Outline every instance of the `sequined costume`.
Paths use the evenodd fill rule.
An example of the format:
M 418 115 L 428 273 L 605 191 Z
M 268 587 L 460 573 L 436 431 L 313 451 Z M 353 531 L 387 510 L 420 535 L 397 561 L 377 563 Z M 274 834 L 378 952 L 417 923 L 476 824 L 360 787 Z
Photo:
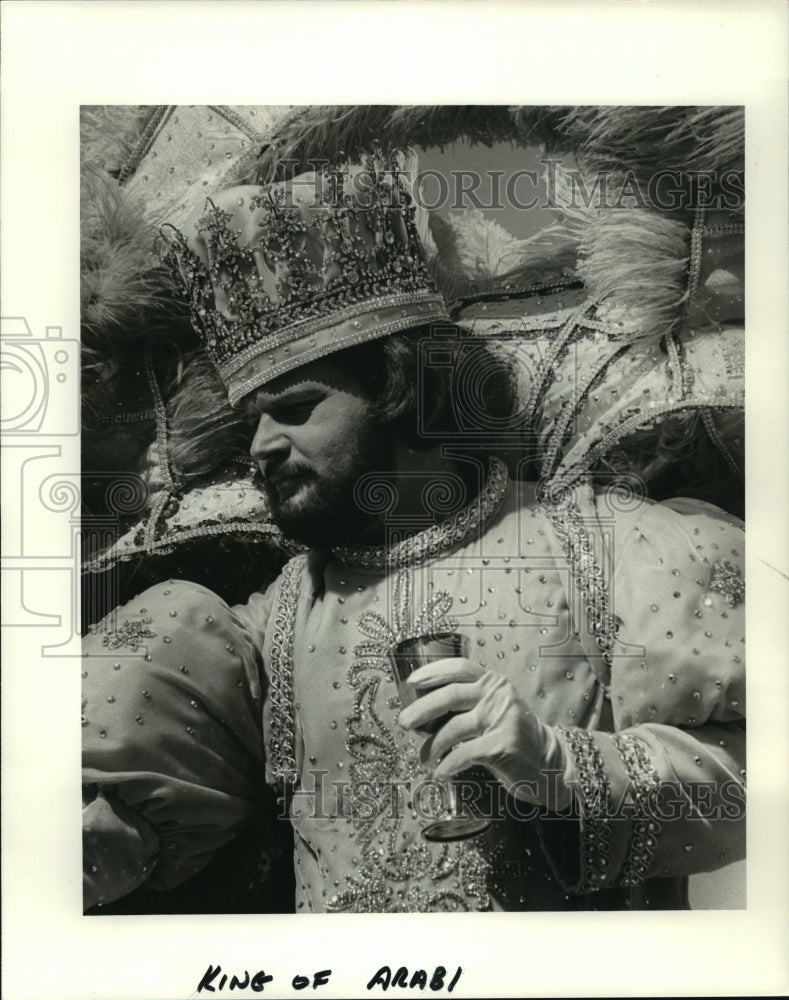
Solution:
M 233 609 L 200 586 L 178 581 L 153 587 L 95 628 L 85 645 L 83 728 L 85 752 L 85 904 L 115 900 L 144 882 L 161 889 L 179 884 L 202 868 L 215 850 L 251 825 L 263 831 L 275 812 L 269 788 L 290 784 L 287 809 L 295 833 L 296 912 L 676 908 L 687 906 L 685 875 L 720 867 L 744 855 L 743 533 L 740 524 L 703 502 L 651 503 L 610 491 L 595 496 L 589 489 L 538 498 L 531 485 L 510 482 L 494 461 L 481 499 L 446 522 L 389 549 L 353 548 L 295 556 L 272 586 Z M 449 626 L 469 636 L 475 660 L 507 676 L 540 719 L 557 730 L 568 751 L 564 780 L 573 783 L 585 805 L 576 815 L 552 815 L 496 795 L 500 815 L 480 838 L 448 845 L 428 844 L 421 836 L 419 737 L 397 727 L 399 703 L 386 652 L 401 635 Z
M 85 642 L 85 904 L 109 904 L 137 890 L 188 885 L 249 836 L 260 846 L 249 879 L 273 888 L 282 828 L 294 832 L 296 911 L 639 908 L 685 906 L 684 875 L 722 866 L 743 855 L 743 541 L 741 528 L 703 499 L 742 511 L 743 199 L 723 197 L 714 207 L 583 204 L 554 191 L 562 219 L 555 248 L 519 238 L 471 207 L 451 222 L 434 212 L 388 228 L 348 191 L 354 224 L 312 226 L 308 201 L 272 201 L 259 219 L 258 185 L 287 184 L 314 161 L 343 162 L 469 138 L 571 152 L 590 169 L 584 189 L 611 172 L 646 181 L 658 167 L 741 172 L 743 109 L 471 108 L 462 108 L 163 108 L 133 113 L 134 135 L 108 190 L 119 207 L 139 196 L 145 204 L 139 270 L 114 267 L 111 276 L 146 277 L 146 312 L 134 281 L 113 293 L 127 305 L 122 338 L 107 335 L 101 309 L 85 309 L 83 327 L 98 442 L 96 525 L 83 523 L 87 569 L 101 581 L 119 565 L 204 580 L 158 584 L 103 620 Z M 272 585 L 248 598 L 238 550 L 270 581 L 286 556 L 261 495 L 251 485 L 232 410 L 184 331 L 175 331 L 147 232 L 165 222 L 184 231 L 170 246 L 196 331 L 234 400 L 295 364 L 434 315 L 423 301 L 389 301 L 426 277 L 406 246 L 421 244 L 450 319 L 499 344 L 520 373 L 519 467 L 552 488 L 540 497 L 494 468 L 477 505 L 391 549 L 315 551 L 291 560 Z M 386 654 L 398 637 L 436 628 L 460 630 L 485 668 L 503 673 L 566 749 L 565 781 L 577 791 L 574 813 L 536 815 L 487 784 L 499 816 L 483 838 L 443 847 L 422 840 L 420 740 L 397 726 L 398 701 Z M 162 490 L 148 491 L 143 520 L 107 536 L 102 460 L 116 450 L 117 426 L 154 419 Z M 680 492 L 697 500 L 654 504 L 621 492 L 636 480 L 658 501 Z M 86 118 L 95 160 L 104 158 L 103 115 Z M 84 255 L 88 306 L 105 255 Z M 88 587 L 101 611 L 117 602 L 112 586 Z M 114 228 L 93 243 L 100 249 L 126 249 Z M 85 231 L 115 213 L 88 210 Z M 173 340 L 172 357 L 162 350 L 162 325 Z M 220 335 L 235 360 L 215 352 Z M 415 309 L 395 319 L 385 309 Z M 105 182 L 93 195 L 104 206 Z

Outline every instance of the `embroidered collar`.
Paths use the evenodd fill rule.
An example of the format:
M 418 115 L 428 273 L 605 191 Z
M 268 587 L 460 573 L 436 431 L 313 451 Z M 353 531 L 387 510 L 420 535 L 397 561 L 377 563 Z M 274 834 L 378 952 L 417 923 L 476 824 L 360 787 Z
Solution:
M 369 546 L 355 545 L 339 546 L 332 549 L 333 556 L 346 565 L 377 569 L 397 569 L 416 565 L 447 550 L 476 532 L 491 516 L 501 503 L 508 485 L 508 475 L 506 465 L 498 458 L 490 457 L 488 478 L 480 494 L 468 505 L 448 519 L 425 530 L 390 546 Z

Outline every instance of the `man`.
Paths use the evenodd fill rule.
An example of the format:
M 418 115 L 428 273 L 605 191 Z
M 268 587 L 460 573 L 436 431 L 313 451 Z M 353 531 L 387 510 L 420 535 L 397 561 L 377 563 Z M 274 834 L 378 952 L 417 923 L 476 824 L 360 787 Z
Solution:
M 307 175 L 273 189 L 236 188 L 219 195 L 192 234 L 171 236 L 169 259 L 191 303 L 194 321 L 234 406 L 243 406 L 253 428 L 252 452 L 277 525 L 287 537 L 310 548 L 290 561 L 272 586 L 235 609 L 193 583 L 168 583 L 147 591 L 87 641 L 84 680 L 86 904 L 109 903 L 142 884 L 173 887 L 201 870 L 220 847 L 274 811 L 266 788 L 275 788 L 294 833 L 296 911 L 400 911 L 680 907 L 686 905 L 685 875 L 722 866 L 743 854 L 743 531 L 719 510 L 698 504 L 653 505 L 607 493 L 510 481 L 505 464 L 489 451 L 511 408 L 508 379 L 500 361 L 455 331 L 424 267 L 412 214 L 396 177 L 365 170 L 346 177 Z M 450 777 L 463 774 L 462 796 L 486 829 L 471 839 L 434 843 L 423 834 Z M 392 670 L 392 651 L 401 640 L 448 633 L 464 636 L 467 653 L 427 663 L 398 689 Z

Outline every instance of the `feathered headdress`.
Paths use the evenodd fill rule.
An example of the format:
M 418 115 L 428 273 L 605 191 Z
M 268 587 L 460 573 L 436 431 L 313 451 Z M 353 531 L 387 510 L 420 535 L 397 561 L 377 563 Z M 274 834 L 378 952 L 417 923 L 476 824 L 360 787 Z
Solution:
M 744 148 L 742 108 L 400 107 L 216 108 L 88 109 L 84 114 L 84 160 L 100 170 L 98 180 L 85 168 L 83 277 L 86 363 L 96 379 L 86 411 L 94 425 L 109 417 L 123 428 L 121 410 L 158 417 L 158 457 L 171 465 L 170 507 L 192 482 L 241 482 L 242 465 L 228 478 L 221 472 L 241 447 L 235 415 L 223 402 L 222 387 L 169 291 L 148 239 L 166 221 L 181 227 L 208 197 L 230 186 L 287 181 L 319 160 L 331 165 L 403 150 L 465 143 L 535 145 L 570 157 L 569 180 L 587 194 L 607 183 L 617 191 L 645 192 L 657 172 L 674 172 L 683 191 L 691 172 L 709 174 L 713 206 L 723 178 L 741 179 Z M 575 199 L 560 170 L 549 193 L 554 223 L 529 239 L 518 239 L 490 215 L 473 208 L 448 216 L 417 211 L 415 222 L 433 277 L 455 320 L 502 342 L 517 360 L 522 382 L 522 413 L 535 432 L 539 473 L 547 477 L 640 475 L 658 499 L 672 473 L 708 468 L 708 480 L 689 489 L 714 500 L 741 475 L 743 333 L 742 200 L 710 211 L 684 197 L 670 208 L 633 199 Z M 164 502 L 100 562 L 178 545 L 173 516 Z M 200 531 L 198 511 L 180 507 L 194 522 L 179 531 Z M 188 415 L 215 413 L 207 428 Z M 152 369 L 158 390 L 143 392 Z M 270 533 L 264 510 L 255 522 Z

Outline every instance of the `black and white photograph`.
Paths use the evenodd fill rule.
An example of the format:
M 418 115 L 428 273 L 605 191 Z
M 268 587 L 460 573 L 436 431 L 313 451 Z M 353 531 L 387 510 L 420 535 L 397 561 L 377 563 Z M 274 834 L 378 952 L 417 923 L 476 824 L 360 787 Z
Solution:
M 113 514 L 124 527 L 117 539 L 82 556 L 90 597 L 123 602 L 110 610 L 81 603 L 88 620 L 83 677 L 84 885 L 87 912 L 410 912 L 685 908 L 689 876 L 727 868 L 745 855 L 744 298 L 744 116 L 742 107 L 363 106 L 83 108 L 82 266 L 83 540 L 104 539 Z
M 770 694 L 770 671 L 785 660 L 786 526 L 778 526 L 786 498 L 785 345 L 771 335 L 786 293 L 785 246 L 770 258 L 761 226 L 787 210 L 760 143 L 780 114 L 745 85 L 628 85 L 609 67 L 609 86 L 549 85 L 525 63 L 486 88 L 414 80 L 420 62 L 496 66 L 491 40 L 511 54 L 502 3 L 475 44 L 453 51 L 454 26 L 421 33 L 412 61 L 381 35 L 387 23 L 413 35 L 412 4 L 383 4 L 353 45 L 335 24 L 324 47 L 303 22 L 310 85 L 288 83 L 267 64 L 259 88 L 202 73 L 198 90 L 173 66 L 173 81 L 109 84 L 106 52 L 96 87 L 75 86 L 62 129 L 68 186 L 60 220 L 30 194 L 32 226 L 67 230 L 68 266 L 52 275 L 56 314 L 3 290 L 4 504 L 16 503 L 4 541 L 4 640 L 12 646 L 12 698 L 58 700 L 58 727 L 27 762 L 16 720 L 4 760 L 6 870 L 37 885 L 17 929 L 68 922 L 73 979 L 13 967 L 13 998 L 238 995 L 382 996 L 391 991 L 486 996 L 677 993 L 742 994 L 743 975 L 728 969 L 738 942 L 772 956 L 760 962 L 762 989 L 777 988 L 785 964 L 756 926 L 786 918 L 766 853 L 785 838 L 786 781 L 771 754 L 779 686 Z M 261 44 L 298 69 L 300 39 L 274 30 L 300 9 L 322 21 L 328 4 L 278 5 L 227 4 L 229 24 L 271 25 Z M 613 969 L 582 972 L 615 932 L 627 953 Z M 151 7 L 150 25 L 175 24 L 173 5 L 94 5 L 100 10 Z M 189 3 L 207 48 L 219 15 Z M 332 72 L 344 37 L 364 70 Z M 62 843 L 39 876 L 32 843 L 58 841 Z M 40 773 L 54 796 L 23 808 Z M 368 85 L 399 66 L 408 86 Z M 665 49 L 677 18 L 650 22 Z M 23 636 L 38 680 L 19 676 Z M 485 5 L 429 4 L 463 18 Z M 370 5 L 335 4 L 342 20 Z M 36 830 L 27 849 L 19 814 Z M 756 712 L 747 738 L 746 692 Z M 645 962 L 661 967 L 638 983 Z

